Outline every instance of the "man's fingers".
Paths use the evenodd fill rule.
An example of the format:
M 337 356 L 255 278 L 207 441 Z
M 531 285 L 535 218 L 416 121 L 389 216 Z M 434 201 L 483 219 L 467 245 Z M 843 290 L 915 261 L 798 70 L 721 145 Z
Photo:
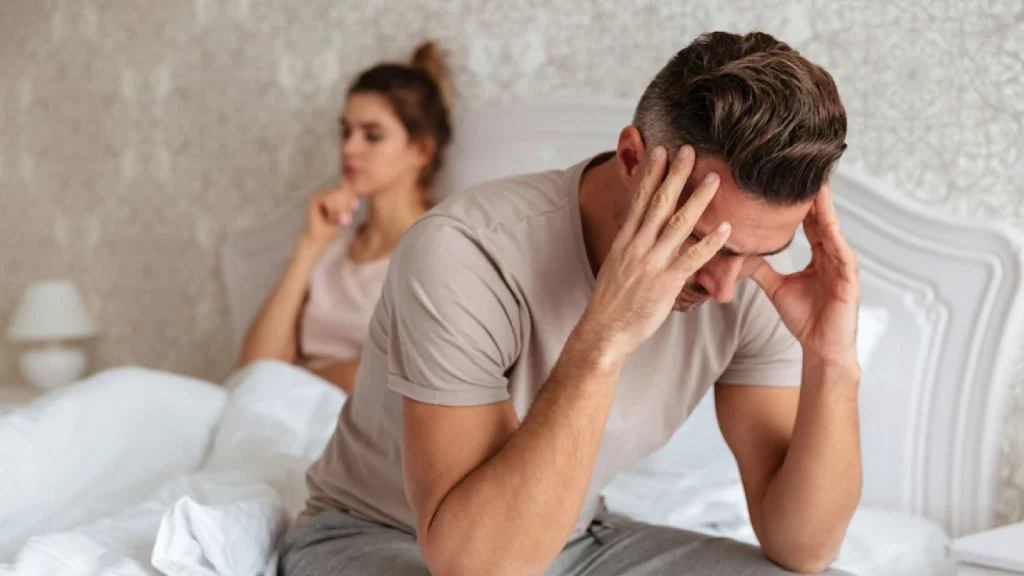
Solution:
M 805 223 L 805 232 L 813 246 L 817 245 L 821 251 L 837 263 L 837 267 L 843 280 L 849 282 L 856 282 L 858 274 L 857 269 L 856 254 L 843 235 L 840 229 L 838 215 L 834 205 L 830 183 L 826 181 L 815 201 L 811 211 L 815 216 L 815 226 L 808 227 Z
M 646 213 L 651 197 L 659 187 L 665 171 L 666 153 L 664 147 L 656 146 L 645 160 L 642 167 L 643 173 L 634 193 L 627 217 L 620 232 L 620 236 L 630 239 L 635 235 L 641 224 Z
M 710 173 L 685 202 L 668 221 L 654 249 L 662 257 L 669 257 L 675 254 L 679 247 L 691 235 L 696 224 L 716 193 L 720 182 L 718 175 L 714 173 Z
M 775 293 L 782 284 L 784 280 L 784 276 L 777 272 L 767 260 L 763 260 L 754 271 L 751 277 L 762 289 L 770 299 L 774 299 Z
M 819 225 L 817 217 L 817 212 L 815 207 L 817 203 L 817 198 L 802 223 L 804 233 L 809 243 L 812 247 L 821 243 L 821 235 L 819 231 Z
M 858 280 L 858 272 L 856 254 L 843 235 L 837 222 L 834 222 L 827 228 L 826 237 L 824 244 L 826 252 L 837 262 L 841 278 L 845 281 L 853 283 Z
M 655 243 L 667 219 L 675 212 L 679 197 L 692 171 L 695 156 L 691 146 L 682 146 L 672 162 L 667 175 L 652 196 L 638 235 L 644 235 L 649 245 Z
M 684 280 L 705 265 L 724 245 L 731 231 L 730 223 L 722 223 L 711 233 L 707 235 L 698 242 L 684 250 L 668 267 L 669 273 L 678 275 Z
M 828 227 L 833 223 L 838 223 L 838 216 L 833 203 L 830 183 L 826 182 L 822 187 L 821 190 L 815 200 L 813 209 L 816 214 L 816 220 L 819 225 L 818 233 L 825 234 Z

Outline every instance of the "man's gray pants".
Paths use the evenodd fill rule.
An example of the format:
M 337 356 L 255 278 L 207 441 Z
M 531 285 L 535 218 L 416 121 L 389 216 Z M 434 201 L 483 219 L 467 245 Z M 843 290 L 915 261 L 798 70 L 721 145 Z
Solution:
M 638 576 L 659 575 L 704 576 L 780 576 L 794 574 L 768 561 L 759 548 L 735 541 L 671 528 L 648 525 L 607 513 L 598 516 L 585 534 L 569 542 L 545 574 L 549 576 Z M 280 551 L 279 576 L 362 576 L 366 575 L 429 576 L 429 572 L 412 534 L 390 527 L 358 519 L 340 512 L 328 511 L 320 514 L 309 524 L 286 535 Z M 846 573 L 830 569 L 826 574 L 836 576 Z

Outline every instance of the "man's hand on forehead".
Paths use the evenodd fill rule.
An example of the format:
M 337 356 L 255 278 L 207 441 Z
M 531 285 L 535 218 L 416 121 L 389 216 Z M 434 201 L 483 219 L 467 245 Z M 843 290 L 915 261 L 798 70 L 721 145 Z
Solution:
M 722 223 L 698 243 L 683 247 L 693 232 L 693 227 L 707 208 L 719 187 L 720 180 L 715 173 L 708 173 L 682 206 L 678 206 L 680 195 L 692 173 L 695 159 L 692 147 L 682 147 L 670 165 L 664 148 L 656 147 L 634 172 L 632 203 L 608 255 L 600 268 L 591 300 L 578 327 L 585 338 L 607 348 L 606 353 L 613 362 L 620 362 L 653 334 L 672 310 L 683 284 L 722 248 L 731 230 L 729 223 Z

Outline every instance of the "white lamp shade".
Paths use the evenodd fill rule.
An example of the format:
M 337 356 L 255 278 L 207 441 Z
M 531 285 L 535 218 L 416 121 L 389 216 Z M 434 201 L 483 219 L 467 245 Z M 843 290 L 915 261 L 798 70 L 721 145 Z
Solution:
M 86 306 L 81 294 L 70 280 L 52 280 L 31 283 L 21 296 L 8 328 L 8 338 L 13 341 L 54 341 L 86 338 L 96 335 L 97 329 L 94 321 Z

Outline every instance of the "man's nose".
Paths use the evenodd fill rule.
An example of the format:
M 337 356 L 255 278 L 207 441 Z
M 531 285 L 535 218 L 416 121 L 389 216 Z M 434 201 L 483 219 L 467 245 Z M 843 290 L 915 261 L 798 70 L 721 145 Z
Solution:
M 714 258 L 701 270 L 696 279 L 699 284 L 704 287 L 715 301 L 721 303 L 727 303 L 731 301 L 734 295 L 734 287 L 738 279 L 743 263 L 743 258 L 736 256 L 725 256 L 719 255 Z

